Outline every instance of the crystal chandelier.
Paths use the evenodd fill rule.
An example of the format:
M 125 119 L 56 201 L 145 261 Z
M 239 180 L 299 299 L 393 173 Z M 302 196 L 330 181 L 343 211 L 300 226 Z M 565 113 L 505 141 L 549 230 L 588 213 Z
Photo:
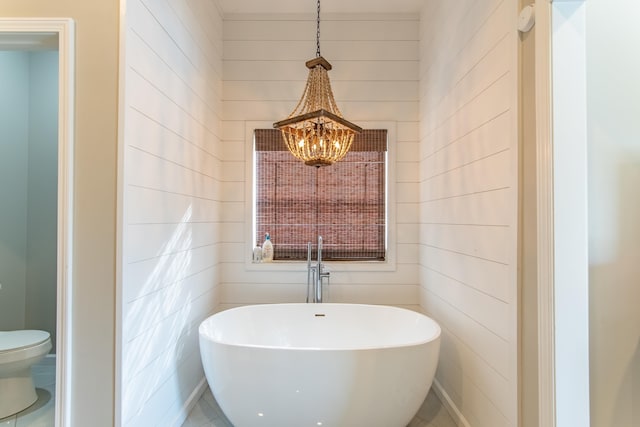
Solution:
M 317 26 L 316 39 L 317 45 L 316 58 L 305 62 L 309 72 L 305 89 L 302 97 L 293 111 L 286 119 L 273 124 L 274 128 L 280 129 L 288 149 L 295 157 L 303 161 L 306 165 L 319 167 L 330 165 L 342 159 L 348 152 L 354 139 L 355 134 L 363 131 L 360 127 L 344 119 L 335 101 L 327 72 L 333 67 L 320 55 L 320 0 L 317 0 Z

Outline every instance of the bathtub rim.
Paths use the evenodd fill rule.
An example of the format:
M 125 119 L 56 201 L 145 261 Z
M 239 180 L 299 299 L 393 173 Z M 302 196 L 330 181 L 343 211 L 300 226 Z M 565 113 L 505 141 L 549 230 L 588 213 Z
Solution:
M 388 350 L 393 349 L 399 349 L 439 343 L 442 335 L 442 329 L 436 320 L 420 312 L 401 307 L 391 305 L 379 304 L 343 303 L 323 303 L 319 304 L 307 303 L 263 303 L 258 304 L 251 304 L 230 308 L 213 314 L 204 319 L 198 326 L 198 332 L 199 340 L 205 339 L 214 344 L 232 347 L 259 349 L 282 351 L 306 351 L 327 352 Z M 278 306 L 354 306 L 383 308 L 404 311 L 423 317 L 429 322 L 434 329 L 434 333 L 426 339 L 411 341 L 402 344 L 384 345 L 366 345 L 355 347 L 312 347 L 273 345 L 241 343 L 226 342 L 215 338 L 203 332 L 204 324 L 214 317 L 221 314 L 236 311 L 247 310 L 251 307 Z

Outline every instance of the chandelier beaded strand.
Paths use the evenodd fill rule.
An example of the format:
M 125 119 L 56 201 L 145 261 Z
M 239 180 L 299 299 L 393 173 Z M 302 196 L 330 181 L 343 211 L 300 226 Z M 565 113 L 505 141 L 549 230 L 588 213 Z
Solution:
M 303 95 L 292 113 L 285 119 L 273 124 L 274 128 L 280 129 L 287 148 L 295 157 L 303 161 L 307 165 L 319 167 L 330 165 L 342 159 L 348 152 L 354 139 L 355 134 L 363 131 L 360 127 L 344 119 L 335 101 L 327 72 L 332 69 L 331 64 L 320 55 L 320 0 L 317 0 L 316 58 L 309 60 L 305 64 L 309 70 L 308 78 Z

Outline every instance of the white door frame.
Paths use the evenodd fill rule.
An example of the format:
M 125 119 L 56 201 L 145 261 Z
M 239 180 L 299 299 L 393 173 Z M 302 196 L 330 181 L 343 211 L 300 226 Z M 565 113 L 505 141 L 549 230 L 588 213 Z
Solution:
M 539 425 L 555 427 L 555 384 L 554 335 L 553 244 L 553 146 L 551 99 L 552 90 L 551 65 L 551 3 L 547 0 L 536 0 L 535 45 L 536 126 L 537 208 L 538 308 L 538 365 Z
M 57 34 L 58 38 L 59 68 L 58 86 L 59 91 L 58 112 L 58 202 L 57 247 L 57 312 L 56 377 L 55 426 L 60 427 L 70 426 L 72 422 L 69 418 L 71 401 L 72 351 L 72 277 L 73 195 L 74 90 L 74 51 L 75 47 L 74 24 L 71 19 L 51 18 L 0 18 L 0 35 L 8 33 L 28 35 Z
M 589 386 L 589 326 L 587 220 L 587 174 L 585 10 L 585 0 L 536 0 L 536 90 L 538 246 L 538 334 L 539 376 L 539 425 L 549 427 L 588 426 L 590 417 Z

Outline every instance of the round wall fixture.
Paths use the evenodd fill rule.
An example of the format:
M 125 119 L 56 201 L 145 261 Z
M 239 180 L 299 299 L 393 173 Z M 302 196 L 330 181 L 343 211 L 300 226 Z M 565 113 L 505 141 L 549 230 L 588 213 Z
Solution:
M 531 4 L 526 6 L 521 10 L 518 21 L 518 31 L 525 33 L 531 30 L 535 22 L 535 9 L 533 4 Z

